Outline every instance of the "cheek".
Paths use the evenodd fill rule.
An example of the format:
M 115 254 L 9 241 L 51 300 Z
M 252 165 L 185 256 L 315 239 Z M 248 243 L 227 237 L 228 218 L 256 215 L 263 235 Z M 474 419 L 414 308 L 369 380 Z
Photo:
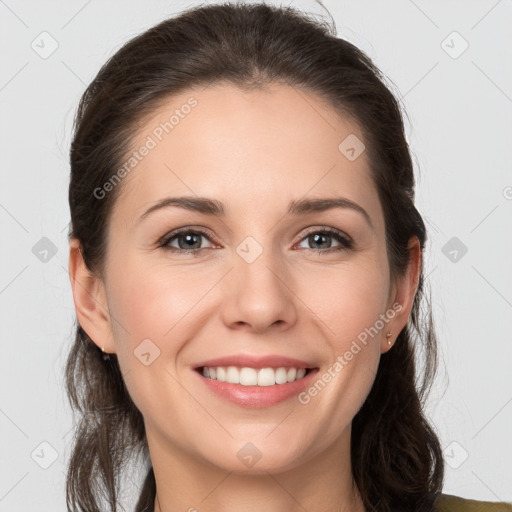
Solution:
M 109 308 L 113 319 L 112 323 L 117 355 L 128 391 L 132 399 L 145 418 L 161 417 L 165 415 L 160 408 L 162 403 L 183 403 L 188 399 L 180 387 L 174 384 L 176 361 L 182 348 L 194 334 L 191 329 L 198 329 L 200 324 L 197 320 L 198 303 L 204 295 L 217 279 L 200 272 L 186 272 L 171 270 L 161 265 L 158 267 L 137 265 L 125 260 L 123 266 L 110 273 Z
M 116 291 L 109 297 L 109 307 L 112 313 L 126 329 L 117 329 L 116 336 L 116 341 L 120 342 L 120 348 L 124 349 L 124 345 L 136 344 L 146 338 L 154 339 L 159 346 L 164 339 L 168 341 L 170 337 L 176 339 L 175 332 L 187 323 L 187 316 L 199 303 L 204 295 L 218 279 L 205 269 L 198 269 L 183 271 L 175 268 L 171 269 L 162 265 L 153 267 L 132 265 L 130 269 L 127 265 L 122 272 L 112 276 L 111 287 Z
M 117 356 L 130 394 L 141 412 L 151 414 L 151 408 L 161 400 L 173 402 L 186 399 L 179 394 L 180 388 L 174 384 L 175 369 L 180 366 L 180 358 L 189 341 L 194 338 L 208 317 L 216 312 L 209 303 L 209 292 L 219 280 L 219 273 L 198 265 L 193 269 L 169 268 L 168 264 L 151 265 L 135 259 L 124 259 L 123 266 L 111 271 L 110 278 L 109 309 L 116 320 L 112 322 Z
M 389 283 L 387 269 L 383 268 L 369 257 L 365 260 L 345 266 L 319 268 L 304 274 L 301 278 L 298 295 L 303 298 L 311 313 L 312 318 L 316 317 L 332 347 L 339 353 L 346 350 L 351 341 L 376 324 L 382 328 L 381 322 L 378 322 L 381 314 L 385 313 L 387 296 L 389 291 Z
M 338 404 L 332 419 L 333 431 L 348 418 L 352 418 L 363 403 L 373 384 L 380 359 L 382 332 L 386 330 L 386 302 L 389 284 L 386 269 L 373 262 L 368 262 L 350 266 L 319 270 L 303 279 L 300 293 L 300 297 L 307 297 L 307 306 L 313 313 L 309 318 L 316 318 L 314 334 L 321 328 L 329 357 L 325 367 L 313 387 L 307 390 L 302 403 L 316 402 L 316 395 L 322 395 L 321 402 Z

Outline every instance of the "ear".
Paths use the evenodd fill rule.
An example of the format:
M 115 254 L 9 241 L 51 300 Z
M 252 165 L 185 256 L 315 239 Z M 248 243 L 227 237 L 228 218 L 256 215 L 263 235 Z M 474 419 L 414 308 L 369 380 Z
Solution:
M 69 266 L 69 274 L 77 318 L 81 327 L 98 347 L 103 348 L 106 353 L 114 353 L 115 349 L 110 320 L 104 284 L 101 278 L 91 273 L 84 263 L 80 242 L 75 238 L 70 238 Z
M 392 310 L 396 312 L 395 316 L 386 325 L 383 330 L 383 335 L 381 345 L 381 353 L 384 353 L 391 349 L 399 334 L 406 325 L 410 315 L 418 286 L 422 260 L 422 254 L 419 239 L 415 236 L 410 238 L 408 245 L 409 257 L 409 263 L 406 271 L 391 288 L 390 299 L 388 305 L 388 310 Z M 386 333 L 391 332 L 389 339 L 392 343 L 390 347 Z

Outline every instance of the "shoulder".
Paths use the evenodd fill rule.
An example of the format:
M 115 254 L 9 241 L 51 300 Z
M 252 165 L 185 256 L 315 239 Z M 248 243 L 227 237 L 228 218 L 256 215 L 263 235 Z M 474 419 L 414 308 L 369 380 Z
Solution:
M 457 496 L 446 494 L 439 494 L 434 505 L 433 512 L 512 512 L 512 503 L 498 502 L 487 502 L 461 498 Z

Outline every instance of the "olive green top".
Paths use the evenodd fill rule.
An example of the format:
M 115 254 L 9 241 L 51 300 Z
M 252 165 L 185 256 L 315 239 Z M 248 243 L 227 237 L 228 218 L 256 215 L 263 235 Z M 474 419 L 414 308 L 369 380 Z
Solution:
M 512 503 L 498 502 L 487 502 L 468 499 L 446 494 L 439 494 L 433 508 L 433 512 L 512 512 Z

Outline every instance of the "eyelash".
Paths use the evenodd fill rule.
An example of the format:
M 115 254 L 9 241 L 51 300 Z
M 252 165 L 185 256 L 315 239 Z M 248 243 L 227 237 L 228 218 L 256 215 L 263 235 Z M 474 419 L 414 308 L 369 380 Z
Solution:
M 168 245 L 169 243 L 183 234 L 199 234 L 205 236 L 208 240 L 213 241 L 208 232 L 200 228 L 190 229 L 192 228 L 185 228 L 172 232 L 161 239 L 158 243 L 158 247 L 162 248 L 173 253 L 198 255 L 197 254 L 207 248 L 191 249 L 179 249 Z M 340 243 L 340 246 L 323 250 L 321 249 L 305 249 L 307 250 L 322 254 L 351 249 L 353 245 L 352 240 L 345 236 L 344 236 L 338 231 L 331 228 L 316 229 L 316 228 L 309 231 L 301 238 L 300 242 L 312 234 L 326 234 L 330 236 Z

